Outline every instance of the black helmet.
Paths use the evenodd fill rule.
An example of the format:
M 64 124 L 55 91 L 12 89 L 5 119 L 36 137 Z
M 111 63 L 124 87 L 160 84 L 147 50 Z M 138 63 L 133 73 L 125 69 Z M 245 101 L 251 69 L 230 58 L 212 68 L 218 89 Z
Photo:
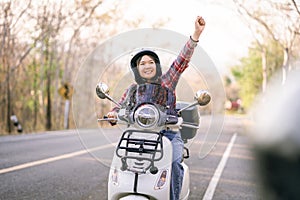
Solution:
M 138 71 L 137 66 L 137 62 L 139 58 L 145 55 L 148 55 L 155 59 L 154 60 L 156 65 L 156 75 L 150 80 L 156 81 L 162 74 L 162 72 L 160 62 L 158 55 L 154 52 L 150 50 L 143 50 L 134 55 L 130 62 L 131 68 L 134 74 L 136 82 L 139 84 L 145 83 L 146 81 L 145 79 L 141 77 Z

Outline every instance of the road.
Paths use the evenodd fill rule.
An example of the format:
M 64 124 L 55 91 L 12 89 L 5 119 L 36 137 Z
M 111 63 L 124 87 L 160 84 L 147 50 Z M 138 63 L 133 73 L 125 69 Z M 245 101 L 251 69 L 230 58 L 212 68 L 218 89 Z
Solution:
M 77 200 L 89 199 L 94 200 L 107 199 L 107 188 L 106 183 L 110 160 L 112 156 L 114 143 L 117 139 L 120 133 L 114 129 L 106 129 L 105 133 L 98 130 L 73 130 L 50 132 L 12 136 L 4 136 L 0 137 L 0 200 L 7 200 L 24 199 L 32 200 L 34 199 L 41 200 L 45 199 L 66 200 L 70 199 Z M 226 118 L 221 134 L 216 135 L 218 142 L 206 140 L 206 144 L 213 147 L 208 154 L 202 152 L 204 156 L 198 153 L 202 150 L 199 149 L 205 138 L 205 134 L 202 134 L 200 129 L 196 137 L 189 143 L 190 157 L 186 162 L 190 166 L 191 185 L 190 183 L 191 190 L 190 199 L 228 199 L 232 200 L 249 199 L 259 199 L 258 192 L 257 177 L 253 165 L 255 161 L 250 143 L 243 126 L 244 119 L 239 117 L 226 117 Z M 205 127 L 205 119 L 202 126 Z

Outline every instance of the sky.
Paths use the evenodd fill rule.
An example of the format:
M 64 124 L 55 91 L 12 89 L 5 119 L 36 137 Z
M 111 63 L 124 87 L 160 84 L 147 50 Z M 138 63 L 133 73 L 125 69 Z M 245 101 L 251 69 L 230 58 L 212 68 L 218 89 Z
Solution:
M 206 21 L 206 27 L 200 38 L 199 44 L 211 58 L 220 72 L 221 73 L 229 73 L 229 67 L 238 64 L 240 58 L 247 55 L 248 48 L 252 40 L 251 32 L 250 31 L 236 11 L 235 6 L 232 0 L 166 0 L 124 0 L 120 1 L 126 7 L 125 18 L 130 19 L 134 19 L 138 16 L 141 16 L 145 19 L 140 26 L 140 28 L 152 27 L 150 26 L 161 18 L 167 22 L 162 27 L 182 34 L 187 36 L 191 35 L 194 29 L 194 21 L 198 15 L 203 16 Z M 112 0 L 107 0 L 106 3 L 107 3 Z

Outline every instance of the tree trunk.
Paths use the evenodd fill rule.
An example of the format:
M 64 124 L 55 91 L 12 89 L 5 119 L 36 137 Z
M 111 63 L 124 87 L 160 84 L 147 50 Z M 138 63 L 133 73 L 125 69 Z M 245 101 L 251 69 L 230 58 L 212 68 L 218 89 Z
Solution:
M 47 100 L 46 111 L 46 130 L 51 130 L 52 126 L 51 117 L 51 81 L 51 64 L 52 64 L 50 60 L 49 42 L 49 38 L 46 38 L 45 43 L 45 50 L 44 55 L 45 55 L 46 73 L 46 96 Z
M 46 128 L 47 130 L 51 130 L 52 126 L 51 119 L 51 79 L 49 71 L 47 74 L 46 93 L 47 91 L 47 103 L 46 107 L 47 105 L 46 112 Z
M 37 65 L 35 60 L 35 58 L 33 62 L 34 76 L 33 81 L 34 97 L 34 106 L 33 110 L 34 114 L 32 115 L 34 115 L 33 124 L 33 129 L 36 130 L 37 124 L 38 107 L 38 86 L 37 79 L 38 81 Z
M 11 101 L 10 84 L 10 70 L 8 64 L 7 66 L 7 75 L 6 84 L 7 88 L 5 89 L 7 89 L 6 94 L 7 110 L 7 130 L 9 134 L 12 132 L 11 122 L 10 118 L 11 114 Z
M 264 47 L 261 52 L 262 56 L 261 54 L 262 58 L 262 79 L 263 77 L 262 84 L 262 92 L 264 93 L 266 91 L 267 83 L 267 75 L 268 77 L 267 68 L 267 63 L 266 54 L 266 50 Z
M 282 68 L 282 84 L 284 85 L 286 81 L 288 75 L 288 71 L 290 66 L 289 59 L 289 50 L 290 49 L 286 48 L 284 50 L 284 58 Z

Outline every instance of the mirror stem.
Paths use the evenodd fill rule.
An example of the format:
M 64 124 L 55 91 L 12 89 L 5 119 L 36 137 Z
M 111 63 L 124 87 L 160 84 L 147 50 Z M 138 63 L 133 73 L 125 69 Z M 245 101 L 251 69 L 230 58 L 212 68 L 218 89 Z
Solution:
M 187 109 L 196 105 L 198 105 L 198 102 L 193 102 L 195 103 L 192 103 L 181 109 L 177 112 L 179 114 L 183 111 Z
M 120 108 L 122 107 L 120 104 L 111 97 L 108 95 L 106 95 L 106 98 L 111 101 L 115 104 Z

